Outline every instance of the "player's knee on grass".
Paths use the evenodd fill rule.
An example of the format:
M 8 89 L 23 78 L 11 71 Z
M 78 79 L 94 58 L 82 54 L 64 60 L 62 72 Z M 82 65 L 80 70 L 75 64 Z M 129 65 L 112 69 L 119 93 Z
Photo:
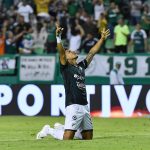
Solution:
M 83 140 L 92 140 L 93 138 L 93 131 L 84 131 L 83 130 L 82 135 Z
M 65 140 L 72 140 L 74 138 L 75 132 L 76 131 L 70 131 L 66 130 L 64 133 L 63 138 Z

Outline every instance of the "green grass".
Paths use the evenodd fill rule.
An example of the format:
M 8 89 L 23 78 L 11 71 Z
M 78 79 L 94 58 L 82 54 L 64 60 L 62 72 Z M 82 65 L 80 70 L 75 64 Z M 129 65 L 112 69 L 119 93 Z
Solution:
M 59 141 L 54 139 L 50 136 L 42 140 L 35 140 L 36 134 L 40 129 L 43 125 L 48 124 L 52 125 L 56 122 L 65 122 L 63 117 L 58 118 L 50 117 L 18 117 L 11 116 L 7 117 L 0 117 L 0 150 L 150 150 L 150 122 L 149 118 L 129 119 L 109 119 L 93 118 L 94 130 L 94 136 L 93 140 L 89 141 L 82 141 L 78 140 L 68 141 Z

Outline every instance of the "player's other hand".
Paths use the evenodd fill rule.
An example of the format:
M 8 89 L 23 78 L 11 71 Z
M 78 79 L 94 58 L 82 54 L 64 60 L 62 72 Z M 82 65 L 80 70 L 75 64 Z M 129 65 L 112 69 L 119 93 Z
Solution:
M 105 40 L 106 38 L 107 40 L 107 38 L 110 34 L 110 30 L 108 29 L 106 29 L 104 28 L 101 33 L 101 38 Z
M 55 26 L 56 24 L 56 36 L 60 36 L 62 34 L 63 28 L 58 25 L 60 24 L 56 23 Z

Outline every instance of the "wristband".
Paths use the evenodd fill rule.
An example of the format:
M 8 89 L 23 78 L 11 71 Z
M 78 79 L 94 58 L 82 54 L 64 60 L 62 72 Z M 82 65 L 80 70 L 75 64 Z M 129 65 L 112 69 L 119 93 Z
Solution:
M 56 36 L 57 43 L 61 43 L 61 37 L 60 36 Z

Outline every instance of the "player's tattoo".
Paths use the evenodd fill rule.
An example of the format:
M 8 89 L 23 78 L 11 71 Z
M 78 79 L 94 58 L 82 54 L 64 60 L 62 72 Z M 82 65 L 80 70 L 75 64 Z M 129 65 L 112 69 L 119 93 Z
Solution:
M 87 56 L 86 55 L 86 59 L 88 64 L 89 65 L 92 60 L 94 56 L 95 55 L 91 52 L 89 52 Z

